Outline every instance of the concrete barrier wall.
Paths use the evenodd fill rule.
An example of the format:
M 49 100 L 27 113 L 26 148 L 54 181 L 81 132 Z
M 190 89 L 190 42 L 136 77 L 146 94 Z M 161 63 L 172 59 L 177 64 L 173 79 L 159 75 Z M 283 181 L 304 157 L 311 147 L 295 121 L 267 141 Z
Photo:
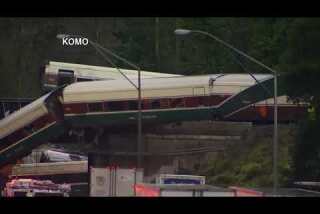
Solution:
M 205 135 L 225 135 L 232 136 L 241 135 L 245 132 L 249 132 L 252 127 L 252 123 L 248 122 L 232 122 L 212 121 L 193 121 L 189 122 L 175 123 L 163 125 L 159 125 L 155 127 L 144 127 L 144 131 L 148 133 L 161 134 L 184 134 Z
M 171 152 L 186 151 L 194 149 L 200 150 L 198 149 L 217 150 L 223 150 L 226 146 L 241 142 L 241 136 L 225 136 L 203 135 L 162 135 L 148 134 L 144 136 L 144 141 L 147 152 Z

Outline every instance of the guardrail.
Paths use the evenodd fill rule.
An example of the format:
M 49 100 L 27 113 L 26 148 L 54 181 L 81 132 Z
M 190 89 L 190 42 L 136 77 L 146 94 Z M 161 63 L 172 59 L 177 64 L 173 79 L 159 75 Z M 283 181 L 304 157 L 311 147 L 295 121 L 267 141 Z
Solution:
M 0 98 L 0 120 L 7 116 L 13 112 L 19 109 L 35 100 L 36 99 L 30 98 Z

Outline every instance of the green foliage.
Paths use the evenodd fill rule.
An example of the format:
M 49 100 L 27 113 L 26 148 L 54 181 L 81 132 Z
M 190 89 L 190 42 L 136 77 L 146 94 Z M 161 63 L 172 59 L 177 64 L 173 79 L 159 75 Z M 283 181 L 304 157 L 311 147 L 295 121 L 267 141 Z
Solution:
M 283 72 L 287 72 L 288 74 L 286 85 L 287 90 L 289 94 L 294 97 L 302 98 L 306 101 L 311 102 L 318 108 L 320 103 L 320 86 L 318 82 L 320 75 L 319 67 L 320 63 L 318 59 L 320 52 L 320 18 L 299 18 L 301 19 L 296 19 L 292 22 L 288 31 L 288 46 L 286 50 L 283 54 L 280 66 Z
M 297 143 L 295 147 L 295 151 L 293 156 L 294 158 L 294 174 L 296 180 L 309 180 L 316 181 L 320 179 L 320 149 L 319 138 L 318 134 L 320 129 L 320 125 L 319 121 L 306 121 L 300 125 L 300 130 Z
M 319 180 L 320 173 L 319 169 L 320 157 L 320 148 L 318 140 L 318 133 L 320 129 L 320 86 L 319 82 L 320 76 L 320 63 L 318 59 L 320 52 L 320 18 L 297 18 L 292 21 L 288 30 L 287 48 L 286 49 L 281 57 L 279 68 L 286 73 L 285 80 L 283 86 L 292 98 L 308 102 L 315 108 L 315 120 L 308 121 L 307 119 L 300 124 L 298 141 L 294 149 L 294 178 L 298 180 Z
M 5 18 L 0 19 L 0 26 L 2 30 L 0 36 L 0 71 L 2 75 L 1 82 L 0 96 L 16 96 L 35 97 L 39 95 L 39 67 L 47 60 L 53 60 L 89 64 L 110 66 L 92 47 L 80 48 L 63 47 L 56 37 L 56 33 L 79 34 L 84 35 L 137 64 L 143 69 L 162 72 L 187 74 L 229 73 L 245 72 L 238 61 L 240 60 L 245 67 L 256 72 L 265 72 L 258 67 L 231 52 L 220 44 L 202 35 L 191 35 L 184 38 L 175 36 L 173 32 L 177 28 L 188 28 L 208 31 L 272 66 L 277 65 L 278 59 L 286 47 L 285 34 L 292 19 L 280 18 L 214 18 L 210 17 L 194 18 L 180 18 L 152 17 L 136 18 L 128 17 L 126 18 Z M 113 59 L 121 67 L 127 68 L 127 65 Z M 6 77 L 8 72 L 15 77 L 8 81 Z
M 208 163 L 201 173 L 205 174 L 208 178 L 208 183 L 215 185 L 220 185 L 225 186 L 236 185 L 250 187 L 272 187 L 272 142 L 273 142 L 271 137 L 259 137 L 259 139 L 252 140 L 253 143 L 235 146 L 225 154 L 219 154 Z M 280 144 L 279 153 L 278 169 L 279 171 L 279 182 L 281 186 L 286 186 L 292 179 L 293 170 L 292 151 L 292 147 L 294 143 L 295 136 L 291 133 L 282 128 L 281 132 L 279 146 Z

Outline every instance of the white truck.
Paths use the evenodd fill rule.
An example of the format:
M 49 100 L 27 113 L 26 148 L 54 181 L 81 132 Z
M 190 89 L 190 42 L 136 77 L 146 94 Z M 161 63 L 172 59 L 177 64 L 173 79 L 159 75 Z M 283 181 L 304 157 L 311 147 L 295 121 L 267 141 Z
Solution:
M 135 192 L 134 185 L 139 182 L 143 182 L 143 170 L 134 168 L 131 169 L 127 168 L 109 167 L 103 168 L 94 168 L 90 167 L 90 197 L 107 197 L 130 196 L 135 196 Z

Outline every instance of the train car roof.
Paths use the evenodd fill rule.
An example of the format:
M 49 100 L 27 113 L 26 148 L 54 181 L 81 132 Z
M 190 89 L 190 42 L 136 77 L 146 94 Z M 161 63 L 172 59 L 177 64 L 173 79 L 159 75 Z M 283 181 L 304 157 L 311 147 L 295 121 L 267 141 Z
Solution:
M 122 77 L 122 76 L 117 69 L 117 68 L 112 67 L 98 66 L 79 64 L 73 63 L 66 63 L 62 62 L 50 61 L 48 65 L 46 66 L 52 66 L 60 68 L 71 69 L 73 69 L 79 75 L 84 76 L 88 76 L 100 78 L 105 78 L 110 77 L 110 75 Z M 145 78 L 146 77 L 167 77 L 176 76 L 180 76 L 182 75 L 175 74 L 161 73 L 157 72 L 153 72 L 142 70 L 141 71 L 141 76 Z M 123 73 L 131 77 L 132 78 L 137 78 L 138 74 L 137 70 L 134 70 L 119 68 Z
M 201 86 L 209 84 L 208 80 L 211 78 L 215 79 L 214 85 L 233 86 L 248 86 L 252 85 L 256 83 L 254 79 L 248 74 L 228 74 L 224 75 L 218 74 L 212 74 L 210 75 L 189 76 L 169 77 L 165 77 L 146 79 L 141 79 L 141 86 L 142 90 L 147 89 L 175 88 L 184 87 L 194 87 Z M 65 88 L 64 94 L 77 93 L 97 92 L 106 91 L 118 91 L 137 90 L 126 80 L 111 80 L 107 81 L 102 81 L 80 82 L 72 84 Z M 258 81 L 262 81 L 274 77 L 269 74 L 254 74 L 254 76 Z M 134 79 L 131 81 L 137 85 L 137 79 Z

